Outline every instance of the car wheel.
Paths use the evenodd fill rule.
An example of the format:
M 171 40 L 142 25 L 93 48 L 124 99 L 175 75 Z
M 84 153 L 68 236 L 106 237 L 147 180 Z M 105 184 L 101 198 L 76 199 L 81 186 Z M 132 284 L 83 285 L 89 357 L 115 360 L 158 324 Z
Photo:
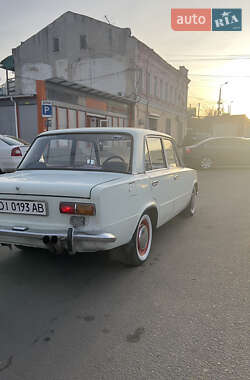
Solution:
M 121 248 L 121 254 L 122 252 L 121 261 L 124 263 L 131 266 L 138 266 L 144 263 L 148 258 L 150 253 L 152 241 L 153 231 L 152 222 L 150 216 L 146 213 L 141 216 L 141 217 L 133 236 L 130 242 Z
M 213 161 L 210 157 L 206 156 L 202 158 L 200 162 L 200 167 L 203 169 L 210 169 L 213 165 Z
M 197 206 L 197 195 L 198 195 L 196 187 L 194 187 L 192 193 L 191 198 L 187 206 L 184 210 L 183 212 L 185 216 L 193 216 L 195 214 Z

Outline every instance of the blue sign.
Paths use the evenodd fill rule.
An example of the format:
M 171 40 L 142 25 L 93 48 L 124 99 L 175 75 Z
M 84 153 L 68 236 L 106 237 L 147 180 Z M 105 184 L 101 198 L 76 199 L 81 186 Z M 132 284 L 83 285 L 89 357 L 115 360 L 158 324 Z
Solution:
M 212 10 L 212 30 L 215 31 L 241 31 L 242 29 L 242 10 L 241 8 L 223 9 L 225 8 L 220 9 L 214 8 Z
M 53 112 L 52 108 L 52 104 L 47 103 L 43 103 L 42 106 L 42 117 L 52 117 L 52 112 Z

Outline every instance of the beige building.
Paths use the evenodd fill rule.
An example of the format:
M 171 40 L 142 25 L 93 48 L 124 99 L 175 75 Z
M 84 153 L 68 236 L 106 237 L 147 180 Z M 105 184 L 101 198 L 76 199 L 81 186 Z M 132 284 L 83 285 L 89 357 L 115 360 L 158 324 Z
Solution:
M 184 66 L 180 66 L 179 70 L 170 65 L 151 49 L 140 41 L 136 39 L 137 48 L 136 51 L 136 62 L 138 67 L 136 92 L 137 94 L 137 102 L 135 108 L 135 126 L 138 127 L 142 126 L 147 128 L 161 131 L 170 134 L 176 138 L 178 142 L 181 142 L 186 132 L 187 124 L 187 104 L 188 86 L 189 80 L 187 76 L 188 71 Z
M 182 65 L 178 70 L 169 64 L 149 47 L 131 35 L 131 30 L 127 28 L 120 28 L 89 17 L 71 12 L 67 12 L 13 50 L 16 79 L 16 94 L 29 95 L 36 94 L 36 80 L 47 80 L 53 78 L 60 78 L 72 84 L 77 84 L 129 99 L 135 104 L 132 109 L 129 126 L 134 127 L 148 128 L 162 131 L 172 134 L 180 144 L 187 128 L 187 114 L 186 116 L 188 84 L 187 70 Z

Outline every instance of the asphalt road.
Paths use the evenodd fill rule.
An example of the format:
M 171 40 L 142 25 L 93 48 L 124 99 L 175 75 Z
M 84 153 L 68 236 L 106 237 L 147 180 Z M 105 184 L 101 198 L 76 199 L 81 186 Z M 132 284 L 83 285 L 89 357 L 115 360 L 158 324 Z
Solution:
M 200 187 L 198 212 L 192 219 L 179 216 L 155 233 L 151 258 L 143 267 L 130 269 L 103 256 L 90 254 L 71 257 L 55 257 L 37 251 L 22 253 L 17 250 L 10 251 L 6 248 L 0 248 L 0 380 L 45 380 L 144 379 L 227 380 L 250 379 L 250 176 L 250 169 L 240 170 L 216 170 L 199 173 Z

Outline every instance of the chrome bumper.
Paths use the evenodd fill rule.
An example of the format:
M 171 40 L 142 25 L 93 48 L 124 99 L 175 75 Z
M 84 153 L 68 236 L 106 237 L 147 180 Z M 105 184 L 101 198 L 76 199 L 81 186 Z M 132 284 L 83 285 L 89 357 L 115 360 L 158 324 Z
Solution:
M 71 253 L 76 253 L 76 243 L 97 243 L 97 247 L 99 243 L 112 243 L 116 241 L 116 237 L 112 233 L 107 233 L 91 234 L 78 231 L 71 227 L 64 231 L 60 230 L 55 230 L 51 232 L 43 231 L 39 230 L 31 230 L 27 228 L 18 227 L 8 228 L 0 226 L 0 244 L 17 244 L 22 245 L 22 240 L 24 246 L 26 240 L 27 244 L 33 246 L 32 242 L 39 241 L 45 245 L 48 249 L 52 249 L 56 251 L 60 244 L 60 250 L 62 247 L 67 250 Z

